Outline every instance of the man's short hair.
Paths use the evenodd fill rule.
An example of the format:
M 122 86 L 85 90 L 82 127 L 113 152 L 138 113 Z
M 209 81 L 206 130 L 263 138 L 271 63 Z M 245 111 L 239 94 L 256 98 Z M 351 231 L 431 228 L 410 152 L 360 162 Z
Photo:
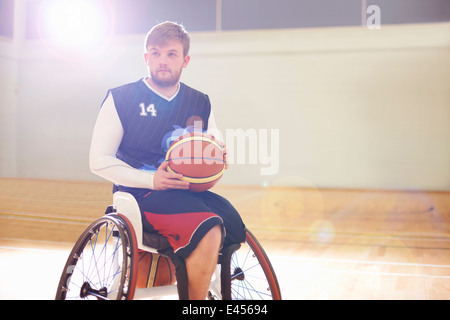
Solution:
M 150 44 L 159 46 L 163 46 L 167 41 L 173 40 L 177 40 L 181 42 L 183 46 L 183 52 L 184 56 L 188 55 L 190 47 L 190 37 L 188 33 L 182 25 L 170 21 L 166 21 L 155 26 L 148 32 L 145 43 L 145 49 L 147 52 Z

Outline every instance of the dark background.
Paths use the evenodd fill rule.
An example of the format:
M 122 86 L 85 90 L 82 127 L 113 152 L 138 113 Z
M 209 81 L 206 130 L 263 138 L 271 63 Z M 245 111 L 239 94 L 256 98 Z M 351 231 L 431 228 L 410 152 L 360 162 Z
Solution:
M 267 29 L 354 26 L 361 25 L 363 2 L 366 6 L 379 5 L 381 12 L 381 24 L 399 24 L 445 22 L 450 20 L 450 0 L 292 0 L 224 0 L 220 1 L 212 0 L 105 0 L 104 2 L 111 6 L 114 18 L 114 31 L 116 35 L 145 33 L 157 23 L 168 20 L 175 21 L 184 25 L 188 31 L 194 32 L 198 31 Z M 14 0 L 0 0 L 0 36 L 13 38 L 14 22 Z M 39 7 L 44 0 L 33 0 L 27 2 L 26 37 L 30 39 L 38 37 L 37 26 L 37 19 Z M 217 16 L 218 11 L 220 20 L 216 22 Z M 215 7 L 219 4 L 220 8 Z

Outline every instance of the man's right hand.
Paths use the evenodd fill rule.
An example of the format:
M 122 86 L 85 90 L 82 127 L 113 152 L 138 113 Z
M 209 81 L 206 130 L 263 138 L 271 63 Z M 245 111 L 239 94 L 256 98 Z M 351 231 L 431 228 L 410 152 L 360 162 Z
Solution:
M 168 172 L 167 169 L 169 162 L 165 160 L 159 167 L 156 172 L 153 180 L 154 186 L 154 190 L 160 190 L 177 189 L 188 190 L 190 183 L 186 181 L 181 180 L 183 175 L 175 173 Z

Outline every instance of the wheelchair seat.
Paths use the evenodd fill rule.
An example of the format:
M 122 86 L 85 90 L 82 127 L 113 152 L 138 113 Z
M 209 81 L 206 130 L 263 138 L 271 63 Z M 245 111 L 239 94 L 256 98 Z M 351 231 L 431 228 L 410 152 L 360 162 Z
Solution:
M 131 194 L 124 192 L 118 191 L 113 194 L 113 205 L 109 207 L 107 211 L 119 213 L 127 218 L 133 226 L 136 236 L 138 245 L 138 249 L 145 251 L 156 253 L 159 253 L 164 250 L 171 249 L 171 247 L 166 237 L 163 236 L 156 232 L 154 233 L 144 232 L 143 230 L 141 214 L 139 206 L 135 198 Z

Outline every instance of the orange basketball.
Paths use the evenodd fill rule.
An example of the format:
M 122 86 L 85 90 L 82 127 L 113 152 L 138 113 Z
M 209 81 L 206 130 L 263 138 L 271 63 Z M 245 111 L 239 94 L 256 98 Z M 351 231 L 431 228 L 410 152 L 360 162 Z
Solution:
M 166 153 L 166 161 L 169 161 L 168 171 L 178 173 L 183 175 L 182 180 L 190 182 L 190 191 L 199 192 L 205 191 L 213 187 L 221 178 L 225 169 L 223 150 L 215 141 L 205 134 L 197 132 L 193 132 L 184 135 L 173 142 Z
M 176 283 L 175 271 L 175 267 L 170 259 L 161 255 L 153 253 L 143 251 L 139 251 L 139 258 L 137 276 L 137 282 L 136 284 L 137 288 L 142 288 L 162 286 Z

